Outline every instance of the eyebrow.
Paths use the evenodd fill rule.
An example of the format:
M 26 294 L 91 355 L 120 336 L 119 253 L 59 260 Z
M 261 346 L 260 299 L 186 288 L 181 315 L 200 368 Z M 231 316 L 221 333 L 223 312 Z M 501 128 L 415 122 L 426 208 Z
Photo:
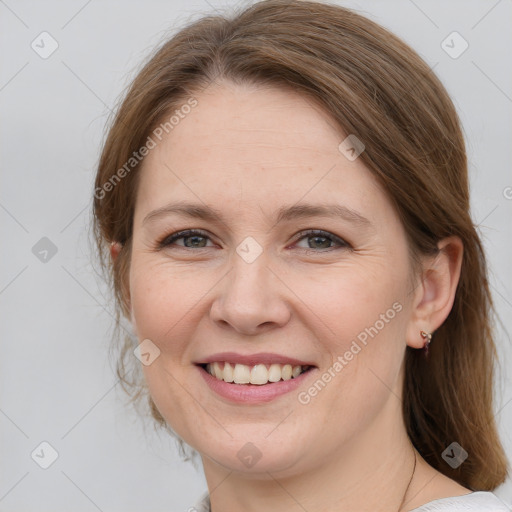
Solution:
M 360 213 L 343 205 L 335 204 L 303 204 L 298 205 L 284 206 L 278 209 L 275 224 L 296 219 L 314 217 L 330 217 L 339 218 L 352 223 L 362 228 L 372 226 L 371 222 Z M 206 205 L 184 202 L 175 202 L 152 211 L 143 219 L 143 225 L 159 218 L 173 214 L 177 214 L 191 218 L 225 224 L 225 221 L 221 212 L 216 209 Z

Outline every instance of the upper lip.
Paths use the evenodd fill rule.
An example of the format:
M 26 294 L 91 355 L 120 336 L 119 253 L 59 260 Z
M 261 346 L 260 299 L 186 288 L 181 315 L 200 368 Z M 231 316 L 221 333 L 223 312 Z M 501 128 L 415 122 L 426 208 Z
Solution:
M 227 362 L 231 364 L 241 364 L 249 366 L 253 366 L 257 364 L 289 364 L 293 366 L 316 366 L 311 362 L 301 360 L 280 354 L 270 353 L 258 353 L 247 355 L 240 354 L 233 352 L 224 352 L 213 354 L 194 363 L 199 365 L 216 362 Z

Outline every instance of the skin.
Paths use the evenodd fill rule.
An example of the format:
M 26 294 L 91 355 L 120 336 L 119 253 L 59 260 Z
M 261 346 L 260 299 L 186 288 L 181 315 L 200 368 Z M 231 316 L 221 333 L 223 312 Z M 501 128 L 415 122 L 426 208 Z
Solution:
M 440 255 L 424 260 L 423 275 L 413 276 L 403 227 L 386 195 L 360 158 L 350 162 L 337 148 L 346 136 L 314 101 L 288 90 L 222 82 L 197 95 L 198 105 L 145 157 L 135 207 L 132 258 L 129 277 L 131 319 L 139 340 L 149 339 L 160 349 L 160 356 L 143 368 L 149 389 L 158 409 L 176 433 L 201 454 L 214 512 L 237 510 L 347 511 L 398 511 L 412 473 L 415 453 L 403 425 L 400 396 L 406 345 L 420 349 L 424 343 L 419 330 L 434 331 L 443 323 L 452 306 L 464 248 L 456 236 L 439 242 Z M 306 390 L 346 352 L 353 340 L 398 301 L 402 308 L 308 404 L 300 404 L 294 391 L 262 405 L 234 404 L 210 391 L 193 362 L 217 352 L 232 351 L 244 354 L 270 351 L 313 362 L 317 366 L 299 390 Z M 407 511 L 438 498 L 466 494 L 470 491 L 433 469 L 417 454 L 417 466 L 402 509 Z M 312 217 L 274 223 L 277 209 L 299 203 L 335 203 L 356 210 L 371 222 L 366 228 L 340 218 Z M 223 213 L 223 224 L 171 214 L 143 222 L 148 213 L 177 200 L 211 206 Z M 249 235 L 259 243 L 264 252 L 250 265 L 236 253 L 237 246 Z M 157 243 L 170 234 L 187 229 L 206 230 L 206 240 L 180 239 L 161 249 Z M 251 468 L 243 466 L 236 453 L 249 441 L 261 452 L 261 459 Z M 298 232 L 309 229 L 323 230 L 349 243 L 350 248 L 314 235 L 297 238 Z M 112 247 L 113 259 L 119 251 L 119 244 Z

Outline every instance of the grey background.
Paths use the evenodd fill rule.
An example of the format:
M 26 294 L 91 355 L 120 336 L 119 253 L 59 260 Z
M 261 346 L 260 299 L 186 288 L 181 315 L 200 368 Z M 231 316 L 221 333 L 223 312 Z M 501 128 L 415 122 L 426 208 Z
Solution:
M 91 267 L 88 229 L 93 177 L 108 114 L 140 63 L 153 47 L 185 22 L 229 3 L 200 0 L 147 1 L 48 1 L 0 0 L 0 131 L 1 168 L 0 221 L 2 229 L 0 278 L 1 336 L 0 381 L 0 511 L 186 511 L 207 487 L 200 470 L 180 461 L 172 439 L 156 434 L 125 405 L 108 358 L 112 306 Z M 509 458 L 512 453 L 512 403 L 511 368 L 512 286 L 511 272 L 512 198 L 511 145 L 512 75 L 510 62 L 512 1 L 454 1 L 388 0 L 339 3 L 352 7 L 394 31 L 416 49 L 442 79 L 457 106 L 467 138 L 472 188 L 472 216 L 480 227 L 489 259 L 492 289 L 503 324 L 497 326 L 498 347 L 503 369 L 496 386 L 496 416 Z M 47 470 L 40 468 L 30 456 L 43 440 L 51 444 L 60 456 Z M 48 31 L 60 46 L 51 56 L 44 60 L 30 46 L 42 31 Z M 455 60 L 444 51 L 440 43 L 455 30 L 469 43 L 469 48 Z M 46 236 L 58 250 L 41 261 L 31 249 Z M 494 492 L 512 503 L 511 479 Z

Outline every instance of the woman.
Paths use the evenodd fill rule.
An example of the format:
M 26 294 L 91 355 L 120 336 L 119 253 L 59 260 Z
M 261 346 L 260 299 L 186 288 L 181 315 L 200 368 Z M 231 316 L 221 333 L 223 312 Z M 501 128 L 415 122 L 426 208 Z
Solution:
M 139 344 L 123 343 L 118 372 L 137 398 L 147 393 L 154 419 L 201 455 L 209 492 L 197 507 L 215 512 L 265 510 L 350 511 L 509 510 L 491 491 L 505 480 L 508 468 L 493 416 L 492 390 L 495 349 L 491 327 L 492 306 L 482 246 L 470 217 L 465 145 L 454 107 L 441 83 L 414 51 L 385 29 L 347 9 L 314 1 L 270 0 L 253 5 L 230 19 L 210 16 L 188 26 L 163 45 L 134 80 L 112 124 L 104 146 L 96 178 L 94 208 L 97 243 L 115 290 L 119 319 L 129 318 Z M 126 368 L 133 361 L 143 369 L 145 383 L 131 380 Z

